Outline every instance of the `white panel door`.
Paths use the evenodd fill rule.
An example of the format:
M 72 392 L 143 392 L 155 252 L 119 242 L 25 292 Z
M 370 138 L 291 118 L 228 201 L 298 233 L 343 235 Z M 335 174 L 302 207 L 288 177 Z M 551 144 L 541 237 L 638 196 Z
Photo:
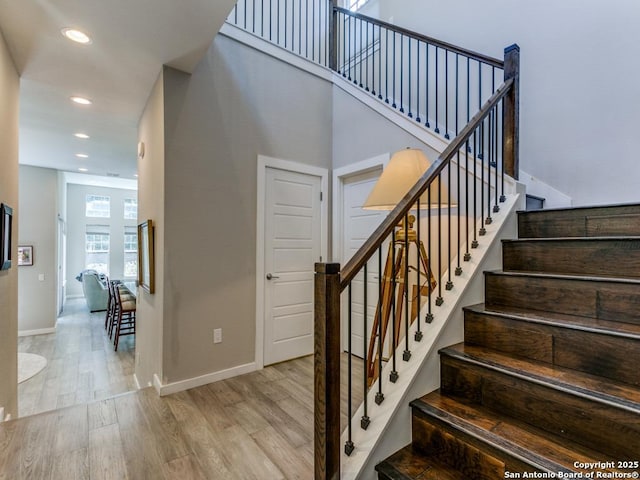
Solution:
M 388 212 L 361 209 L 363 204 L 377 181 L 382 171 L 382 168 L 376 170 L 351 176 L 343 180 L 343 188 L 341 265 L 345 264 L 357 251 L 382 221 Z M 360 272 L 352 282 L 352 309 L 351 313 L 352 323 L 352 353 L 363 358 L 365 332 L 364 317 L 364 272 Z M 367 322 L 367 342 L 369 341 L 372 323 L 374 318 L 378 297 L 378 256 L 374 255 L 367 265 L 367 296 L 366 300 Z M 348 336 L 347 323 L 348 317 L 347 302 L 348 291 L 342 294 L 342 309 L 341 314 L 343 328 L 344 350 L 348 348 Z M 383 253 L 382 262 L 386 260 L 386 249 Z
M 264 364 L 268 365 L 313 353 L 313 329 L 314 263 L 320 261 L 321 249 L 321 198 L 321 177 L 267 167 L 265 191 L 265 293 Z

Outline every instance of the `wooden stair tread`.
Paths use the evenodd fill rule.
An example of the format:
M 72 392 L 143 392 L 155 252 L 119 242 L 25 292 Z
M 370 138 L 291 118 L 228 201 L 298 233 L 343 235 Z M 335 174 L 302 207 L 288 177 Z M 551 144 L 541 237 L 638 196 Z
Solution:
M 466 476 L 461 472 L 443 463 L 432 457 L 426 456 L 415 450 L 412 445 L 408 445 L 403 448 L 378 464 L 375 468 L 378 473 L 384 475 L 383 479 L 397 480 L 465 480 Z
M 640 203 L 623 203 L 621 204 L 601 205 L 560 207 L 529 211 L 520 210 L 515 213 L 520 214 L 545 214 L 555 212 L 568 212 L 569 214 L 576 215 L 587 212 L 596 212 L 601 215 L 605 214 L 616 215 L 621 215 L 627 213 L 640 213 Z M 625 213 L 608 213 L 610 212 L 614 212 L 619 209 L 625 210 Z
M 614 461 L 614 459 L 586 448 L 515 419 L 495 412 L 484 407 L 461 401 L 441 394 L 439 390 L 433 392 L 411 402 L 414 414 L 428 420 L 434 418 L 440 423 L 476 439 L 480 442 L 506 454 L 517 457 L 534 468 L 547 472 L 572 471 L 580 471 L 573 466 L 575 462 L 591 463 L 601 461 Z
M 462 343 L 439 350 L 440 354 L 469 361 L 500 372 L 559 390 L 597 402 L 624 409 L 640 415 L 640 390 L 630 385 L 571 369 L 551 365 L 522 358 L 518 358 L 483 347 L 467 345 Z
M 574 237 L 544 237 L 524 238 L 502 239 L 502 243 L 538 243 L 569 242 L 604 242 L 627 241 L 637 241 L 640 239 L 640 235 L 635 236 L 627 235 L 622 236 L 608 236 Z
M 640 340 L 640 325 L 623 322 L 618 322 L 610 320 L 605 320 L 588 317 L 521 308 L 510 306 L 495 306 L 487 307 L 483 302 L 472 306 L 464 307 L 463 310 L 484 313 L 505 318 L 511 318 L 526 322 L 534 323 L 604 334 Z

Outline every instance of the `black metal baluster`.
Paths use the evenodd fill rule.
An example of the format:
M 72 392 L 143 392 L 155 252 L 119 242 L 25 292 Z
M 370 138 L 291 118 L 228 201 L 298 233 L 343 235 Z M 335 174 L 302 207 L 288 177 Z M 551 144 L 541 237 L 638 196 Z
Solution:
M 396 245 L 396 233 L 395 228 L 392 232 L 392 293 L 391 297 L 392 307 L 392 334 L 389 342 L 390 348 L 390 352 L 392 363 L 392 371 L 389 378 L 392 383 L 395 383 L 399 377 L 396 366 L 396 357 L 395 353 L 397 345 L 395 340 L 396 338 L 396 289 L 397 285 L 396 278 L 397 273 L 396 270 L 396 251 L 395 253 Z
M 478 149 L 479 147 L 479 154 L 476 150 L 476 155 L 479 159 L 483 160 L 484 154 L 484 136 L 485 138 L 484 129 L 484 119 L 480 124 L 478 128 L 479 136 Z M 482 106 L 482 64 L 479 60 L 478 63 L 478 110 L 480 110 Z
M 466 142 L 465 157 L 465 236 L 466 240 L 465 245 L 465 250 L 464 261 L 471 261 L 471 255 L 469 249 L 470 245 L 469 226 L 469 168 L 468 161 L 469 163 L 470 143 L 468 138 Z
M 238 23 L 238 7 L 237 2 L 234 8 L 234 24 L 237 25 Z
M 459 132 L 459 54 L 456 53 L 455 60 L 456 58 L 455 75 L 455 131 L 457 136 Z M 458 199 L 459 201 L 459 196 Z
M 369 22 L 365 22 L 366 24 L 365 47 L 364 52 L 365 50 L 365 57 L 366 61 L 365 70 L 365 91 L 369 92 Z
M 385 45 L 385 103 L 389 104 L 388 89 L 389 84 L 388 77 L 388 70 L 389 56 L 388 51 L 389 41 L 388 37 L 389 31 L 388 29 L 385 29 L 386 40 Z
M 393 90 L 392 94 L 393 100 L 392 107 L 397 109 L 396 100 L 396 32 L 392 30 L 393 40 L 393 47 L 392 70 Z
M 264 37 L 264 22 L 265 18 L 264 11 L 264 0 L 261 0 L 261 22 L 260 20 L 261 28 L 261 37 Z
M 506 202 L 506 197 L 504 193 L 505 192 L 504 187 L 505 170 L 504 161 L 504 110 L 505 106 L 504 99 L 500 102 L 502 106 L 501 110 L 502 114 L 501 118 L 502 120 L 501 130 L 501 134 L 500 138 L 502 143 L 500 151 L 502 153 L 501 164 L 501 191 L 500 202 Z
M 362 23 L 362 19 L 358 19 L 360 20 L 360 41 L 359 50 L 360 54 L 359 55 L 359 87 L 363 89 L 363 82 L 362 84 L 363 76 L 363 40 Z
M 300 6 L 298 10 L 298 44 L 299 42 L 298 49 L 298 54 L 301 55 L 302 43 L 302 33 L 303 29 L 302 24 L 302 5 L 300 2 Z M 336 27 L 337 29 L 337 24 Z
M 460 211 L 461 213 L 460 203 L 458 203 L 457 226 L 457 264 L 455 272 L 456 277 L 462 275 L 461 258 L 461 230 Z M 460 161 L 460 152 L 458 149 L 457 156 L 457 202 L 461 202 L 460 190 L 461 188 L 460 182 L 461 178 L 460 173 L 461 168 Z
M 287 33 L 287 0 L 284 0 L 284 44 L 285 50 L 287 47 L 288 36 Z
M 247 27 L 247 2 L 248 1 L 244 0 L 244 10 L 243 14 L 244 20 L 244 28 L 246 31 Z
M 412 77 L 411 72 L 412 74 L 411 64 L 412 60 L 411 51 L 411 41 L 412 41 L 411 37 L 407 37 L 408 47 L 408 107 L 409 109 L 408 116 L 413 119 L 412 108 L 412 101 L 411 103 L 412 97 Z
M 384 399 L 384 395 L 382 391 L 382 361 L 383 349 L 382 338 L 383 334 L 382 321 L 383 314 L 382 310 L 383 294 L 383 280 L 382 257 L 382 244 L 378 249 L 378 304 L 379 306 L 377 310 L 378 316 L 378 391 L 375 397 L 375 404 L 380 405 Z
M 364 407 L 363 415 L 361 418 L 361 428 L 366 430 L 370 424 L 370 419 L 368 415 L 368 374 L 367 369 L 369 361 L 367 355 L 368 341 L 367 343 L 368 333 L 368 328 L 367 324 L 368 314 L 368 286 L 367 263 L 365 263 L 363 268 L 364 280 L 364 297 L 363 301 L 364 305 L 363 312 L 363 325 L 363 356 L 364 360 L 363 365 L 364 369 L 363 382 L 363 396 L 364 402 L 363 409 Z
M 425 60 L 426 69 L 425 82 L 426 80 L 425 91 L 426 104 L 425 111 L 425 126 L 430 129 L 429 114 L 429 45 L 430 44 L 426 43 L 426 62 Z
M 485 225 L 488 225 L 492 223 L 491 210 L 491 172 L 493 156 L 493 109 L 489 112 L 488 121 L 488 148 L 487 171 L 487 216 L 485 221 Z
M 448 59 L 449 55 L 449 51 L 445 49 L 445 133 L 444 137 L 447 139 L 450 139 L 449 130 L 449 82 L 448 78 L 449 72 L 449 66 L 448 68 L 449 63 Z
M 378 85 L 378 99 L 382 100 L 382 62 L 382 28 L 380 25 L 378 28 L 379 31 L 378 35 L 379 39 L 378 56 L 378 73 L 379 71 L 378 80 L 379 80 Z
M 372 79 L 372 87 L 371 92 L 374 97 L 376 95 L 375 86 L 375 42 L 376 44 L 375 35 L 375 24 L 371 23 L 372 31 L 372 44 L 371 51 L 372 69 L 371 73 Z
M 400 107 L 399 111 L 404 114 L 404 98 L 403 94 L 404 88 L 404 35 L 400 34 L 400 62 L 399 66 L 400 72 Z
M 252 32 L 255 33 L 255 24 L 256 16 L 255 7 L 256 5 L 255 0 L 252 0 Z
M 473 135 L 473 150 L 474 154 L 473 163 L 473 240 L 470 248 L 477 248 L 479 244 L 477 238 L 477 161 L 478 157 L 477 152 L 477 133 L 479 129 L 475 128 Z
M 466 93 L 467 103 L 467 124 L 469 123 L 470 119 L 470 91 L 471 93 L 470 84 L 470 59 L 471 58 L 467 57 L 467 89 Z
M 409 349 L 409 271 L 409 237 L 408 239 L 409 222 L 408 213 L 405 213 L 405 224 L 404 253 L 403 257 L 404 261 L 404 292 L 405 304 L 404 308 L 405 312 L 405 349 L 403 353 L 403 361 L 409 361 L 411 357 L 411 353 Z
M 498 204 L 499 193 L 498 184 L 498 161 L 499 157 L 498 144 L 498 140 L 499 112 L 497 106 L 494 109 L 494 157 L 493 166 L 495 174 L 495 191 L 493 212 L 496 213 L 500 211 L 500 208 Z
M 346 16 L 342 16 L 343 20 L 339 23 L 342 25 L 342 47 L 343 52 L 342 67 L 342 74 L 345 79 L 347 74 L 346 72 L 347 68 L 346 64 L 347 60 L 347 53 L 346 49 L 347 39 L 347 35 Z
M 437 274 L 439 279 L 442 273 L 442 235 L 441 231 L 442 227 L 441 222 L 442 224 L 441 215 L 442 209 L 441 188 L 442 178 L 440 173 L 437 178 L 438 182 L 438 203 L 438 246 L 438 269 Z M 441 306 L 444 301 L 442 295 L 442 282 L 438 280 L 438 296 L 436 299 L 436 306 Z
M 272 41 L 272 27 L 273 23 L 272 18 L 272 9 L 273 11 L 272 4 L 272 0 L 269 0 L 269 40 Z
M 352 440 L 352 284 L 349 282 L 348 289 L 348 333 L 347 362 L 348 366 L 347 381 L 348 382 L 347 389 L 347 416 L 348 416 L 347 420 L 348 438 L 345 444 L 345 448 L 344 450 L 346 455 L 350 455 L 354 449 L 354 444 Z
M 276 14 L 277 12 L 276 27 L 276 42 L 279 46 L 280 42 L 280 0 L 277 0 L 277 7 Z
M 448 212 L 447 210 L 448 221 L 447 228 L 448 226 L 447 257 L 447 264 L 448 280 L 446 284 L 446 290 L 452 290 L 454 285 L 452 281 L 451 272 L 451 238 L 452 240 L 451 231 L 451 209 L 452 205 L 451 194 L 451 158 L 447 165 L 447 202 Z
M 427 197 L 428 201 L 427 212 L 427 265 L 428 269 L 425 273 L 427 280 L 426 280 L 428 287 L 428 311 L 425 317 L 425 323 L 428 324 L 432 323 L 434 316 L 432 312 L 432 285 L 431 280 L 433 273 L 431 266 L 432 252 L 431 212 L 432 205 L 431 200 L 432 197 L 431 192 L 431 183 L 427 188 Z
M 438 126 L 439 122 L 438 113 L 439 102 L 438 91 L 439 78 L 438 72 L 439 74 L 438 48 L 439 47 L 435 46 L 435 95 L 434 99 L 435 103 L 435 126 L 434 133 L 441 133 Z
M 416 97 L 417 95 L 416 104 L 416 122 L 420 123 L 421 121 L 419 110 L 420 110 L 420 52 L 420 42 L 418 39 L 417 44 L 417 52 L 416 57 L 417 61 L 416 70 L 417 73 L 416 78 Z
M 486 118 L 482 120 L 479 126 L 480 138 L 480 144 L 481 142 L 480 149 L 483 153 L 482 157 L 478 157 L 481 159 L 480 165 L 481 171 L 480 190 L 481 192 L 479 201 L 480 203 L 480 225 L 479 236 L 484 236 L 486 233 L 484 222 L 484 198 L 485 176 L 485 167 L 484 142 L 484 134 L 485 134 L 483 126 L 486 120 Z
M 421 322 L 420 318 L 422 290 L 421 283 L 421 266 L 422 260 L 421 251 L 422 247 L 421 236 L 420 214 L 421 210 L 420 202 L 420 198 L 418 198 L 416 208 L 417 235 L 416 244 L 417 274 L 417 279 L 416 283 L 417 289 L 417 297 L 413 302 L 417 302 L 416 313 L 417 329 L 414 338 L 415 342 L 419 342 L 423 339 L 423 334 L 421 330 Z M 428 270 L 426 273 L 427 279 L 427 283 L 429 283 Z
M 348 71 L 347 78 L 349 81 L 352 79 L 351 74 L 352 67 L 351 66 L 352 61 L 351 48 L 352 24 L 352 19 L 350 16 L 345 18 L 349 19 L 348 20 L 348 47 L 347 51 Z
M 291 17 L 292 21 L 292 25 L 291 30 L 292 28 L 291 37 L 291 51 L 295 53 L 295 4 L 297 0 L 293 0 L 292 3 L 292 15 Z M 328 30 L 324 30 L 327 32 L 328 34 Z
M 305 0 L 305 54 L 305 58 L 309 58 L 308 50 L 309 42 L 309 17 L 308 13 L 309 11 L 309 7 L 308 0 Z

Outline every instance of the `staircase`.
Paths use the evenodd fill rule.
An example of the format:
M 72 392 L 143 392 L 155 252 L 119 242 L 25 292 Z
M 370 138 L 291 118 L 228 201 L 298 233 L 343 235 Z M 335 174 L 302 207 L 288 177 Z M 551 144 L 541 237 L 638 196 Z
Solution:
M 441 350 L 441 388 L 412 402 L 412 443 L 376 466 L 379 480 L 420 479 L 455 479 L 558 478 L 561 472 L 578 472 L 562 478 L 638 478 L 633 472 L 640 472 L 640 265 L 640 205 L 520 212 L 518 217 L 519 239 L 503 241 L 503 271 L 485 273 L 485 303 L 465 308 L 465 342 Z M 628 477 L 605 476 L 612 471 L 627 473 Z

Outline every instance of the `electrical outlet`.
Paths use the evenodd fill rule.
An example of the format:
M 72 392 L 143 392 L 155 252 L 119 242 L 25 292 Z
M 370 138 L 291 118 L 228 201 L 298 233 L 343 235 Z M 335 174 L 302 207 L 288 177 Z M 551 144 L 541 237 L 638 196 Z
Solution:
M 214 344 L 221 343 L 222 341 L 222 329 L 220 328 L 216 328 L 218 329 L 214 329 Z

